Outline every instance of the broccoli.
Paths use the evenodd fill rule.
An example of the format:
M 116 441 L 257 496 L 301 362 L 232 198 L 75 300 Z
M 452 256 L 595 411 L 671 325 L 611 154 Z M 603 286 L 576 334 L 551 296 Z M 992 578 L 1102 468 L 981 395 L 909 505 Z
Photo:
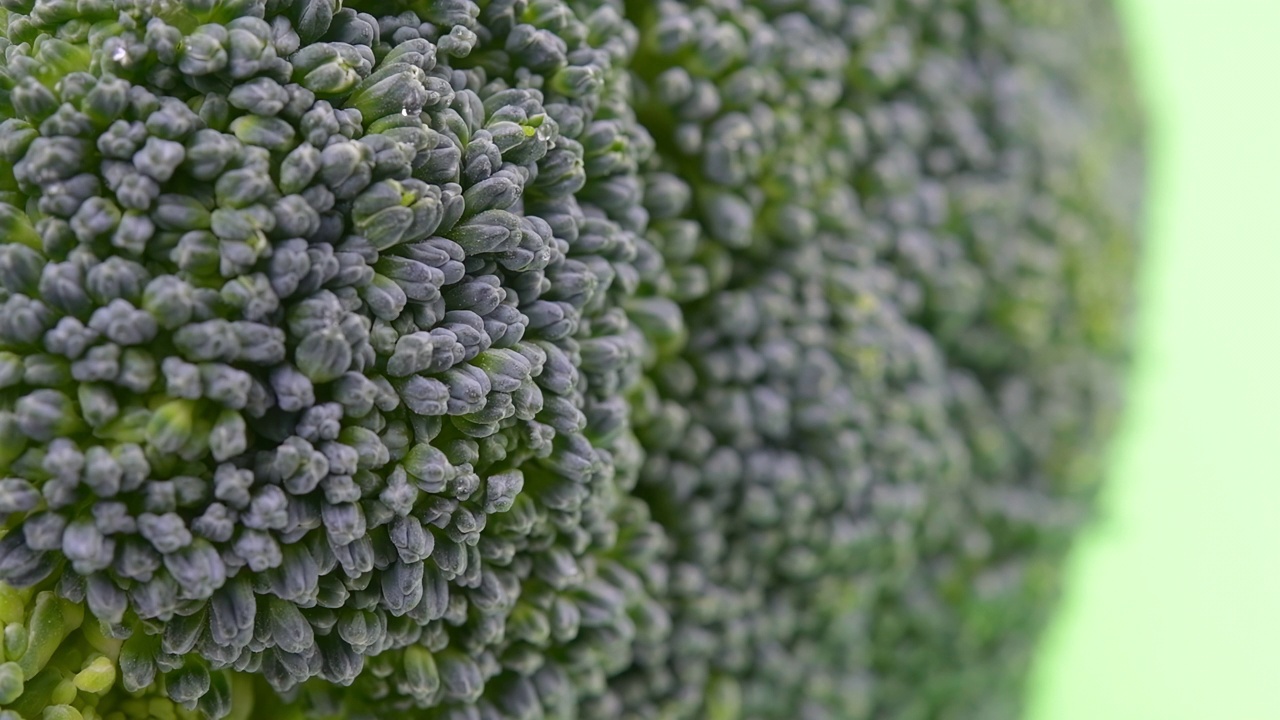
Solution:
M 1121 38 L 1106 0 L 419 0 L 2 0 L 0 37 L 0 720 L 372 718 L 391 711 L 440 720 L 1013 718 L 1028 657 L 1055 595 L 1063 554 L 1089 510 L 1121 395 L 1142 170 L 1140 114 L 1130 95 Z

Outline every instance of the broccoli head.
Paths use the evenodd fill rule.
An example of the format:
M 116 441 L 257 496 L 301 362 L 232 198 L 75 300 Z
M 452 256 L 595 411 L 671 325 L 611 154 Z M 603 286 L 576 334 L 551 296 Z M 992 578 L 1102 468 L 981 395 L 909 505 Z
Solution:
M 1142 172 L 1139 120 L 1109 2 L 964 0 L 0 0 L 0 720 L 356 719 L 392 712 L 442 720 L 1014 718 L 1028 657 L 1055 595 L 1063 554 L 1089 509 L 1121 394 Z

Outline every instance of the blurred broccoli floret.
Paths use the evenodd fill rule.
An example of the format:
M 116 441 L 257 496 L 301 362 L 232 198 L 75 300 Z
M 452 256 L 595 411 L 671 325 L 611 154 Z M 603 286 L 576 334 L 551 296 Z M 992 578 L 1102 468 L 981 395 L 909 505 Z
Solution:
M 1030 647 L 1053 599 L 1061 556 L 1090 504 L 1123 364 L 1141 160 L 1119 38 L 1107 3 L 974 0 L 351 0 L 0 0 L 0 720 L 426 717 L 456 720 L 1013 717 Z

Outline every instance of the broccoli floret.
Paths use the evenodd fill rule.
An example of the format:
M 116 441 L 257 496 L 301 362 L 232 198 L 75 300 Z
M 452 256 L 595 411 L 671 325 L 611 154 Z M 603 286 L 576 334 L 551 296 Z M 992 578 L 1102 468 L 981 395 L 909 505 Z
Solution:
M 671 539 L 657 596 L 674 628 L 586 706 L 591 717 L 1015 718 L 1029 651 L 1054 597 L 1062 552 L 1087 510 L 1098 475 L 1097 460 L 1117 407 L 1116 377 L 1122 366 L 1141 158 L 1117 34 L 1103 2 L 1060 7 L 990 2 L 659 2 L 630 6 L 642 38 L 635 60 L 637 113 L 656 138 L 657 153 L 643 174 L 650 243 L 662 253 L 667 273 L 655 291 L 679 302 L 688 336 L 649 361 L 632 417 L 647 457 L 636 489 Z
M 448 0 L 414 3 L 319 0 L 118 0 L 114 3 L 13 0 L 0 15 L 0 718 L 372 718 L 390 711 L 453 719 L 1007 717 L 1069 538 L 1089 507 L 1097 453 L 1116 408 L 1135 231 L 1129 196 L 1140 168 L 1116 31 L 1103 0 L 1062 8 L 981 0 L 892 1 Z

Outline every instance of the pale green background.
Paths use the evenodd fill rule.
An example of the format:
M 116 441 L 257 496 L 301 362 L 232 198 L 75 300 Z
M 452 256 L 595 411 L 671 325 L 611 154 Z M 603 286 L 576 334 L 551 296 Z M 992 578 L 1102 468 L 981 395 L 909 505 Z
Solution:
M 1111 479 L 1098 524 L 1077 548 L 1062 608 L 1036 666 L 1029 720 L 1280 720 L 1280 312 L 1280 0 L 1129 0 L 1123 4 L 1135 60 L 1151 113 L 1152 161 L 1148 251 L 1141 288 L 1140 348 L 1125 433 L 1115 450 Z

